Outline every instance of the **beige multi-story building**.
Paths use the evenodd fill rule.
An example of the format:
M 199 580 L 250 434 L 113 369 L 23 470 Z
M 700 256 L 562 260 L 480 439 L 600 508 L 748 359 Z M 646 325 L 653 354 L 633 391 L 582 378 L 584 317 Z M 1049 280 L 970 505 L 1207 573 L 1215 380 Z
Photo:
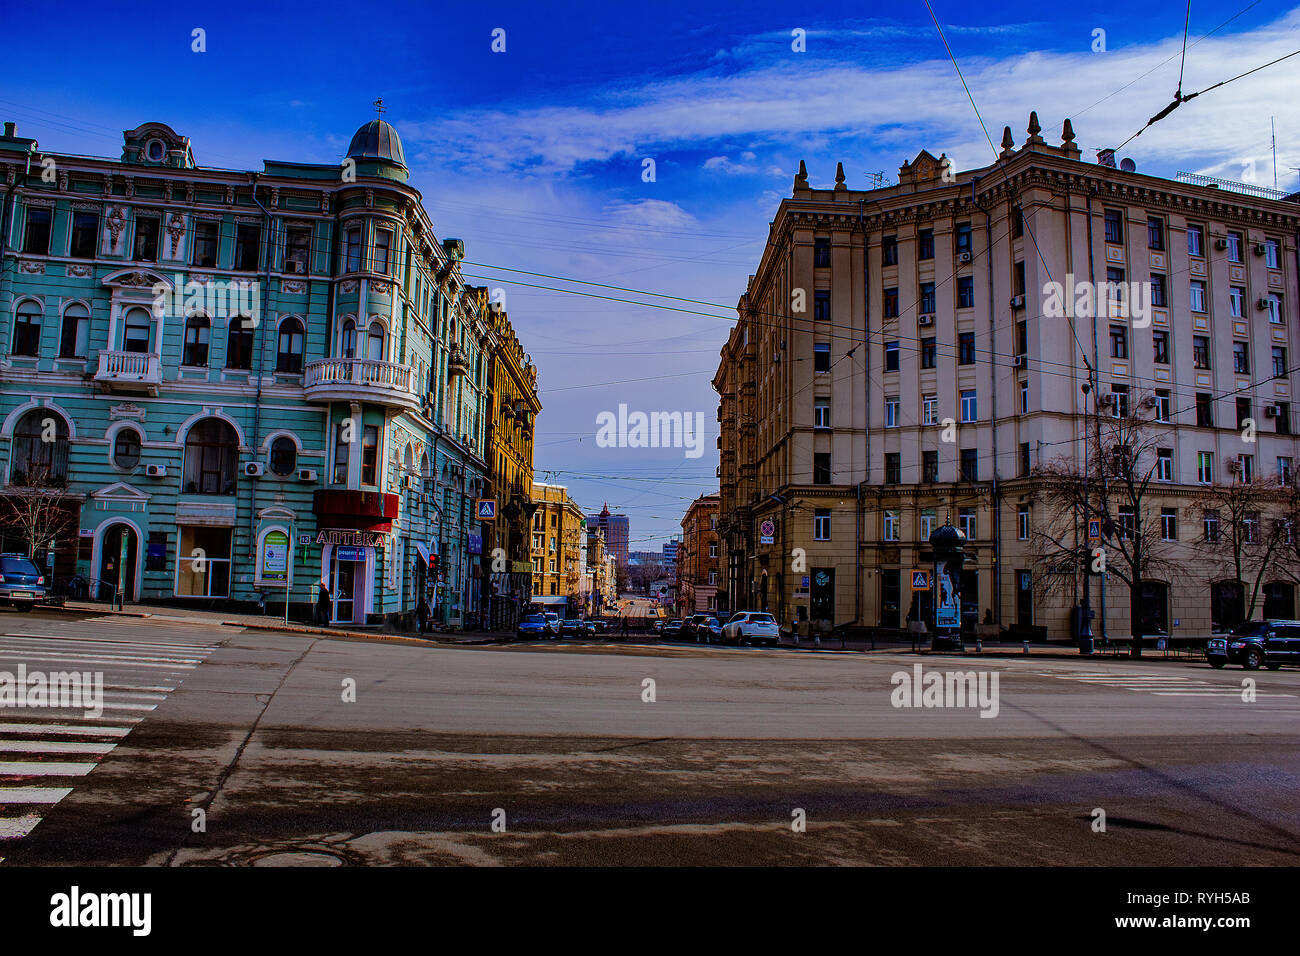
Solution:
M 571 604 L 578 606 L 580 599 L 581 550 L 580 539 L 585 533 L 585 517 L 580 507 L 570 498 L 566 487 L 533 481 L 533 503 L 536 507 L 532 518 L 531 541 L 533 597 L 535 603 L 558 603 L 545 599 L 569 598 Z
M 1132 408 L 1150 419 L 1156 479 L 1150 500 L 1176 573 L 1163 571 L 1141 581 L 1141 614 L 1156 630 L 1187 637 L 1212 629 L 1211 593 L 1226 570 L 1195 561 L 1191 543 L 1203 533 L 1198 498 L 1221 477 L 1225 458 L 1260 476 L 1290 474 L 1298 452 L 1291 397 L 1300 383 L 1290 361 L 1300 355 L 1296 244 L 1300 205 L 1275 196 L 1168 180 L 1114 167 L 1112 155 L 1085 162 L 1067 119 L 1058 145 L 1047 144 L 1034 116 L 1018 149 L 1008 128 L 996 163 L 960 173 L 925 151 L 901 167 L 897 185 L 866 191 L 848 189 L 841 166 L 833 189 L 810 187 L 804 163 L 774 217 L 767 246 L 746 290 L 713 382 L 719 394 L 721 528 L 725 555 L 722 609 L 754 609 L 845 624 L 900 626 L 913 606 L 911 569 L 924 569 L 928 535 L 947 521 L 964 528 L 968 541 L 961 597 L 966 620 L 987 614 L 1001 624 L 1046 627 L 1052 637 L 1066 637 L 1085 581 L 1079 564 L 1046 587 L 1033 531 L 1045 512 L 1037 477 L 1042 467 L 1082 466 L 1089 424 Z M 1118 310 L 1056 309 L 1051 286 L 1108 282 L 1141 284 Z M 1092 580 L 1092 607 L 1113 636 L 1129 634 L 1129 591 L 1112 577 Z M 1294 615 L 1294 592 L 1279 573 L 1264 582 L 1273 613 Z M 1237 424 L 1247 416 L 1258 421 L 1258 439 L 1245 448 Z
M 682 520 L 683 538 L 677 549 L 677 610 L 683 617 L 695 614 L 719 610 L 718 595 L 721 578 L 721 546 L 718 531 L 720 499 L 718 495 L 704 495 L 693 501 Z

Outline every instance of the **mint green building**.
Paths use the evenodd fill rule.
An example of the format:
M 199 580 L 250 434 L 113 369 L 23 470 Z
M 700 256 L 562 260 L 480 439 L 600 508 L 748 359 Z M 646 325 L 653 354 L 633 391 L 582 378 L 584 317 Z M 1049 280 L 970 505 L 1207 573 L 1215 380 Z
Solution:
M 391 125 L 375 119 L 358 130 L 340 166 L 266 160 L 260 172 L 197 166 L 189 139 L 156 122 L 126 132 L 118 160 L 46 153 L 8 123 L 0 140 L 0 494 L 16 501 L 43 491 L 76 516 L 38 558 L 56 588 L 135 600 L 246 608 L 261 602 L 278 614 L 288 594 L 294 617 L 309 617 L 325 585 L 330 620 L 369 625 L 411 619 L 421 592 L 446 624 L 471 624 L 481 605 L 482 532 L 474 502 L 491 494 L 484 449 L 490 343 L 487 290 L 466 285 L 460 273 L 463 243 L 436 237 L 418 191 L 410 186 L 400 138 Z M 0 531 L 0 551 L 29 549 L 12 525 Z

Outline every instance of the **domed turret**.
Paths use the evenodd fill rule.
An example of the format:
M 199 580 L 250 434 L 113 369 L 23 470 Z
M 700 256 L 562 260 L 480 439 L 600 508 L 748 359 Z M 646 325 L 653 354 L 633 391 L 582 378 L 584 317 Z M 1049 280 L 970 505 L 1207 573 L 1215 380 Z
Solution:
M 404 152 L 400 137 L 392 125 L 380 119 L 371 121 L 359 128 L 352 138 L 348 151 L 348 157 L 360 160 L 364 159 L 385 161 L 406 168 Z

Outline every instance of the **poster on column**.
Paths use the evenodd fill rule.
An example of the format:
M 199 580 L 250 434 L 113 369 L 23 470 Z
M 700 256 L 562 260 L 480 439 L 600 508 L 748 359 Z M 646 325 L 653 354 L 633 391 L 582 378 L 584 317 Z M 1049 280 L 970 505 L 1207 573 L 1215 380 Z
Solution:
M 936 603 L 936 627 L 944 627 L 959 628 L 961 623 L 959 592 L 957 584 L 948 572 L 947 563 L 943 561 L 936 562 L 935 579 L 939 597 Z
M 288 535 L 281 531 L 271 531 L 264 536 L 263 543 L 262 566 L 262 579 L 266 581 L 285 581 L 287 577 L 289 542 Z

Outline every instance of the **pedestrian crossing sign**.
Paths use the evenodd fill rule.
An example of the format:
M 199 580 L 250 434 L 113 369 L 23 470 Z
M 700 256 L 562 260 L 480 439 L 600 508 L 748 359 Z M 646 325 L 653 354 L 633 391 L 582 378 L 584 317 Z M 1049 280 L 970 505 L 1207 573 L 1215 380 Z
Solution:
M 494 520 L 496 516 L 496 503 L 495 499 L 477 499 L 477 516 L 479 520 Z
M 930 572 L 927 570 L 919 570 L 915 569 L 911 571 L 911 589 L 915 591 L 930 590 Z
M 1101 519 L 1096 518 L 1088 519 L 1087 530 L 1087 536 L 1089 540 L 1099 540 L 1101 537 Z

